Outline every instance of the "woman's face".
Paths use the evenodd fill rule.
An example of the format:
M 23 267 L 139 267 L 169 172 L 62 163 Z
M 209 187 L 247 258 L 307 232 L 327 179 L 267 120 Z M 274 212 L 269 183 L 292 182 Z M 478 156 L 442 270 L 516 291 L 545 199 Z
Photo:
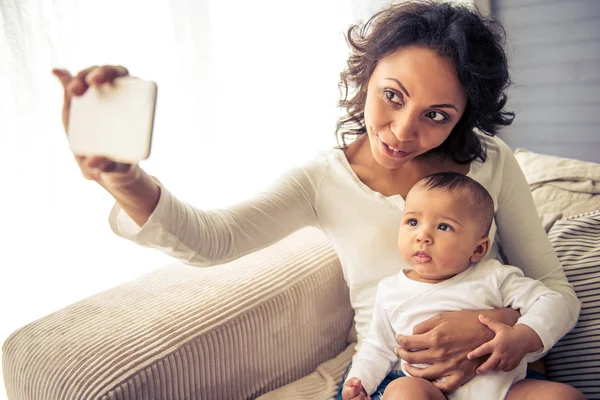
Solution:
M 380 60 L 372 74 L 368 84 L 364 115 L 371 151 L 376 161 L 382 166 L 389 169 L 398 168 L 410 160 L 442 144 L 446 139 L 463 114 L 466 106 L 466 96 L 451 62 L 426 47 L 410 46 L 399 49 L 389 56 Z

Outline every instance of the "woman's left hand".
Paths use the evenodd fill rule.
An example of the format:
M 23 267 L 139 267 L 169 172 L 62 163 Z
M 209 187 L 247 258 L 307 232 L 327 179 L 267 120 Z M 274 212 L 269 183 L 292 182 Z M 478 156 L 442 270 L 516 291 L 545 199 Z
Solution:
M 478 347 L 494 338 L 494 332 L 480 322 L 478 316 L 482 314 L 513 327 L 521 315 L 518 311 L 511 309 L 498 309 L 482 311 L 469 310 L 441 313 L 415 326 L 412 336 L 397 335 L 396 354 L 409 364 L 432 364 L 425 368 L 419 368 L 404 364 L 407 371 L 413 376 L 429 380 L 444 393 L 451 393 L 475 376 L 477 368 L 485 361 L 485 357 L 469 360 L 467 354 Z

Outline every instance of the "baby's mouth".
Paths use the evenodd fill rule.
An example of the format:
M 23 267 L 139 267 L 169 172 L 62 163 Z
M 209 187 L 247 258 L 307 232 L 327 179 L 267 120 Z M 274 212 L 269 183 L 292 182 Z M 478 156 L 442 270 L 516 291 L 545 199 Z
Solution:
M 414 256 L 417 262 L 422 263 L 427 263 L 431 261 L 431 256 L 429 256 L 426 252 L 422 251 L 419 251 L 415 253 Z

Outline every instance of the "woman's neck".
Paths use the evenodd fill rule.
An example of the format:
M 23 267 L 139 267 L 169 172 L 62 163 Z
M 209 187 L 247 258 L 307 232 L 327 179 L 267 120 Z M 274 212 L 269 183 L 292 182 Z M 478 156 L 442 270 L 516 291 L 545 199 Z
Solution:
M 466 175 L 469 171 L 469 164 L 458 164 L 448 157 L 444 157 L 438 152 L 431 152 L 420 155 L 408 161 L 400 167 L 395 169 L 389 169 L 380 165 L 373 156 L 368 138 L 365 134 L 359 137 L 346 148 L 345 153 L 349 163 L 360 180 L 373 190 L 388 196 L 399 194 L 405 198 L 407 193 L 417 181 L 430 174 L 437 172 L 449 171 L 461 173 Z

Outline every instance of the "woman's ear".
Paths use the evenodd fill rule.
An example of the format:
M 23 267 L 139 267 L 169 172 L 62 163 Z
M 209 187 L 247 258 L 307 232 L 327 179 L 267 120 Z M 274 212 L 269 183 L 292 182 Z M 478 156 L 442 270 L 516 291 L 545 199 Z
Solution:
M 473 253 L 470 258 L 471 263 L 475 263 L 481 260 L 487 253 L 489 249 L 490 243 L 490 239 L 487 237 L 480 239 Z

